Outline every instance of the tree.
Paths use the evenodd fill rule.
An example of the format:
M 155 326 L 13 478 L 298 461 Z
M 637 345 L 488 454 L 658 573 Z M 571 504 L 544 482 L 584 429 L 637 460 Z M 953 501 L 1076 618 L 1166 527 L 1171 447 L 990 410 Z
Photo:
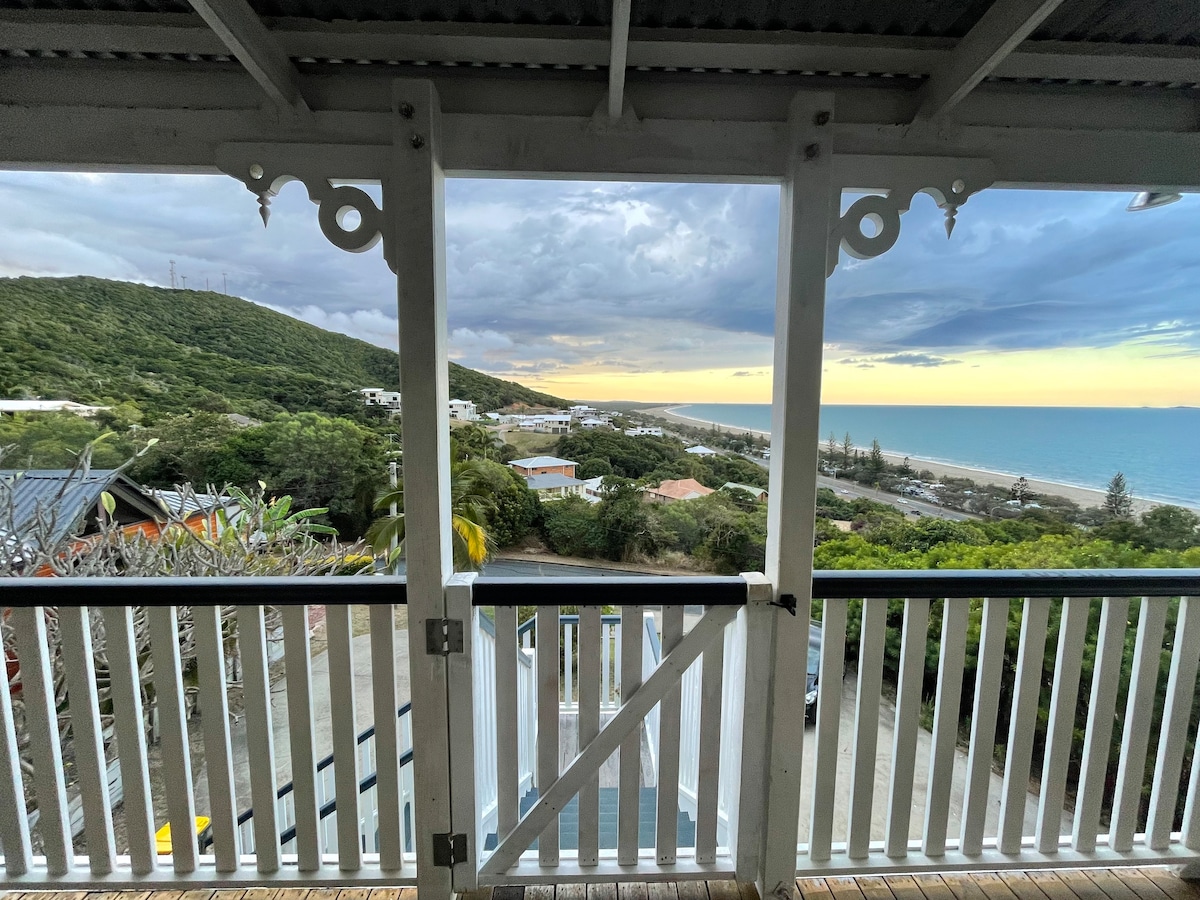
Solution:
M 877 439 L 873 439 L 867 462 L 867 471 L 872 479 L 875 480 L 886 470 L 886 462 L 883 455 L 881 447 Z
M 1022 507 L 1033 498 L 1028 481 L 1023 475 L 1010 487 L 1010 495 L 1012 499 L 1017 501 Z
M 826 459 L 830 466 L 836 465 L 836 458 L 838 446 L 835 434 L 831 430 L 826 443 Z
M 268 433 L 266 454 L 269 470 L 263 478 L 271 490 L 291 493 L 305 506 L 328 507 L 330 520 L 343 535 L 360 536 L 371 521 L 372 500 L 386 477 L 386 461 L 380 436 L 347 419 L 332 419 L 317 413 L 305 412 L 295 415 L 283 414 L 264 426 Z
M 1141 517 L 1141 532 L 1138 537 L 1138 543 L 1146 549 L 1184 550 L 1200 544 L 1200 516 L 1184 508 L 1171 505 L 1162 505 L 1146 512 Z
M 460 571 L 478 571 L 494 552 L 494 542 L 487 528 L 488 516 L 495 508 L 489 473 L 483 460 L 468 460 L 451 463 L 450 482 L 452 545 L 455 568 Z M 403 552 L 406 534 L 402 484 L 385 489 L 374 503 L 377 511 L 389 510 L 394 505 L 399 511 L 397 515 L 386 515 L 372 523 L 365 537 L 378 554 L 389 554 L 392 542 L 396 542 L 396 556 Z M 389 564 L 395 557 L 389 556 Z
M 846 432 L 843 441 L 842 447 L 843 465 L 849 467 L 851 463 L 852 455 L 854 452 L 854 446 L 849 432 Z
M 1132 519 L 1133 509 L 1133 498 L 1122 472 L 1117 472 L 1109 482 L 1103 506 L 1104 511 L 1110 519 L 1127 520 Z
M 598 477 L 613 475 L 613 468 L 611 464 L 607 459 L 601 458 L 593 458 L 585 461 L 578 467 L 578 478 L 586 480 Z

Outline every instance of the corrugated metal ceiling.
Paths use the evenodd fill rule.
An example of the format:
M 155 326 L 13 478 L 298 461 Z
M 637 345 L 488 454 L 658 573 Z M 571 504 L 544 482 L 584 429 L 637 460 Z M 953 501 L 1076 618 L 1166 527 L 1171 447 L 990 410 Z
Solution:
M 634 0 L 631 21 L 633 27 L 718 29 L 959 38 L 968 32 L 990 5 L 991 0 L 767 0 Z M 260 16 L 305 18 L 323 21 L 409 21 L 582 26 L 606 26 L 610 23 L 611 0 L 250 0 Z M 1066 0 L 1033 35 L 1034 40 L 1051 40 L 1200 45 L 1200 16 L 1195 0 Z M 0 8 L 191 13 L 187 0 L 0 0 Z

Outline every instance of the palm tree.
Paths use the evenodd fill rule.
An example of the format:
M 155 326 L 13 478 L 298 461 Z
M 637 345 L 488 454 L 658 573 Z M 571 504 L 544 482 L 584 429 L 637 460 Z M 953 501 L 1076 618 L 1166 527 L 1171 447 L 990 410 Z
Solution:
M 451 500 L 453 553 L 455 569 L 459 571 L 478 571 L 494 551 L 492 538 L 487 529 L 487 516 L 495 507 L 491 486 L 481 461 L 468 460 L 451 463 Z M 405 535 L 405 517 L 403 511 L 403 483 L 382 491 L 375 504 L 376 511 L 388 511 L 393 505 L 401 511 L 396 516 L 386 515 L 374 521 L 368 529 L 366 539 L 378 553 L 387 554 L 390 567 L 402 552 Z M 396 549 L 391 549 L 394 540 Z

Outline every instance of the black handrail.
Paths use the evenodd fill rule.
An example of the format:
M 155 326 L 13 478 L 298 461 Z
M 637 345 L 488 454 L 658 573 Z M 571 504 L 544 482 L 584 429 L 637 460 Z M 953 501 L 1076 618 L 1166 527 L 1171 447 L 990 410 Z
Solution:
M 1110 596 L 1127 597 L 1200 595 L 1200 569 L 1105 569 L 1093 570 L 936 570 L 816 571 L 813 577 L 813 597 L 823 599 L 899 598 L 906 597 L 953 598 L 1097 597 Z
M 747 601 L 747 582 L 739 576 L 625 576 L 621 577 L 575 577 L 569 578 L 539 577 L 531 579 L 512 577 L 480 577 L 473 583 L 472 604 L 476 606 L 496 606 L 503 607 L 529 605 L 559 606 L 565 605 L 627 606 L 695 605 L 712 606 L 744 606 Z
M 268 605 L 273 606 L 402 604 L 406 604 L 406 579 L 401 576 L 364 576 L 128 577 L 42 577 L 0 578 L 0 607 L 70 607 L 134 606 L 149 607 L 233 605 Z
M 375 735 L 375 725 L 373 724 L 356 736 L 356 747 L 362 744 Z M 334 756 L 332 753 L 321 759 L 316 765 L 315 771 L 319 773 L 334 763 Z M 276 800 L 281 799 L 294 790 L 294 781 L 291 781 L 277 789 Z M 238 816 L 237 825 L 242 826 L 254 816 L 254 807 L 249 807 Z M 397 719 L 401 718 L 406 714 L 411 712 L 411 701 L 400 707 L 397 712 Z M 212 844 L 212 837 L 208 836 L 207 840 L 202 838 L 200 844 L 201 852 Z M 406 757 L 411 760 L 412 749 L 400 755 L 401 765 L 405 762 Z M 374 773 L 367 778 L 372 779 L 370 785 L 360 786 L 360 793 L 374 785 Z
M 318 809 L 319 820 L 322 820 L 336 811 L 336 797 L 327 802 Z M 358 794 L 362 794 L 377 784 L 377 773 L 372 773 L 360 782 Z M 280 845 L 282 846 L 296 837 L 296 826 L 292 825 L 280 833 Z M 409 749 L 399 756 L 398 768 L 402 769 L 406 765 L 413 762 L 413 750 Z

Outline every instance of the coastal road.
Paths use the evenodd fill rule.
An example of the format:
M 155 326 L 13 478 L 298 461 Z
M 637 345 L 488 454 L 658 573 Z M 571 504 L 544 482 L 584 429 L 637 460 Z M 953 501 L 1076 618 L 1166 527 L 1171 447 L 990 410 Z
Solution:
M 969 521 L 978 520 L 977 516 L 911 498 L 902 498 L 892 494 L 860 485 L 850 480 L 833 478 L 823 475 L 817 475 L 817 483 L 819 487 L 826 487 L 832 490 L 843 499 L 865 498 L 877 502 L 891 505 L 912 519 L 919 518 L 914 513 L 927 516 L 955 521 Z M 742 455 L 748 460 L 765 469 L 769 469 L 769 462 L 752 456 Z

